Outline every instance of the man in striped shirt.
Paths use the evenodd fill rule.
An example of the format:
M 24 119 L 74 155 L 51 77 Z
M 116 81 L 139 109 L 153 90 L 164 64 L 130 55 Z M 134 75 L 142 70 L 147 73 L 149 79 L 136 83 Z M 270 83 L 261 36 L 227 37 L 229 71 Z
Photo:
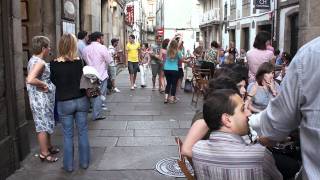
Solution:
M 197 180 L 207 180 L 211 179 L 218 180 L 273 180 L 282 180 L 282 175 L 277 169 L 271 153 L 264 147 L 259 144 L 247 145 L 241 136 L 247 135 L 249 129 L 248 118 L 252 113 L 246 108 L 242 99 L 236 91 L 222 89 L 224 90 L 217 90 L 209 95 L 203 106 L 203 111 L 204 119 L 208 126 L 212 131 L 209 140 L 203 140 L 199 141 L 193 146 L 192 153 L 193 164 Z

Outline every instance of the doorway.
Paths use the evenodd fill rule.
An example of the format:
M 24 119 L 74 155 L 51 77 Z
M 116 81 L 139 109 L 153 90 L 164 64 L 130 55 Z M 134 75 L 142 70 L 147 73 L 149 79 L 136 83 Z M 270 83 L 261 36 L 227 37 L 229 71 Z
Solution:
M 265 25 L 259 25 L 258 28 L 258 32 L 261 31 L 265 31 L 270 33 L 271 35 L 272 33 L 272 25 L 271 24 L 267 24 Z
M 291 30 L 290 41 L 291 42 L 290 45 L 290 53 L 292 56 L 292 57 L 296 54 L 298 47 L 298 42 L 299 26 L 299 15 L 297 14 L 295 14 L 290 17 L 290 26 Z
M 236 44 L 235 31 L 235 29 L 230 29 L 229 34 L 229 41 L 228 46 L 229 48 L 229 43 L 232 42 L 234 42 L 235 46 Z
M 249 49 L 249 42 L 250 36 L 249 31 L 249 27 L 245 27 L 247 28 L 242 28 L 241 35 L 241 48 L 245 50 L 246 51 L 250 50 Z

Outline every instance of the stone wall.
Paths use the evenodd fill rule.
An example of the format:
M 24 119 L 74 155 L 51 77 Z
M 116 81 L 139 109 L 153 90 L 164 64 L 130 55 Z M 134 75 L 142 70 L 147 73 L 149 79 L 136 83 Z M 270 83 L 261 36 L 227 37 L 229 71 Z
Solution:
M 317 37 L 320 35 L 320 20 L 319 22 L 320 16 L 319 12 L 320 10 L 320 1 L 318 0 L 302 0 L 304 1 L 300 1 L 299 18 L 299 28 L 300 26 L 299 33 L 299 45 L 300 47 L 304 45 L 304 44 Z
M 21 19 L 20 18 L 20 0 L 2 0 L 0 3 L 0 28 L 1 26 L 0 35 L 0 153 L 0 179 L 4 179 L 18 168 L 19 168 L 19 161 L 24 159 L 30 151 L 28 135 L 28 124 L 25 117 L 24 85 L 22 57 Z

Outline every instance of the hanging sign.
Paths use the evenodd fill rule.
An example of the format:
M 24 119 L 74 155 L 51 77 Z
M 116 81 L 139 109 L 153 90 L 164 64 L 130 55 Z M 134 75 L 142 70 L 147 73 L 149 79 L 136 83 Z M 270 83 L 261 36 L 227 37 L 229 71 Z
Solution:
M 271 8 L 270 4 L 270 0 L 256 0 L 255 7 L 257 9 L 270 9 Z

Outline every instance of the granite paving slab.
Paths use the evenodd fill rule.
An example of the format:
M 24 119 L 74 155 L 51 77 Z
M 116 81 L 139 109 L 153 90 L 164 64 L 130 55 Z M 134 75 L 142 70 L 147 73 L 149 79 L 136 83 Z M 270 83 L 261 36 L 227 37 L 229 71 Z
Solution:
M 114 147 L 107 149 L 97 169 L 100 170 L 137 170 L 142 169 L 147 170 L 147 169 L 151 170 L 155 168 L 156 163 L 160 160 L 167 157 L 178 156 L 177 150 L 177 146 L 147 146 L 145 147 Z
M 118 140 L 118 137 L 93 137 L 95 138 L 90 138 L 89 141 L 91 147 L 108 147 L 115 146 Z
M 181 129 L 172 129 L 172 136 L 186 136 L 189 130 L 189 128 L 185 128 Z
M 141 137 L 146 136 L 144 137 L 149 136 L 171 136 L 172 132 L 171 134 L 171 129 L 135 129 L 134 132 L 134 136 L 143 136 Z
M 113 120 L 120 121 L 149 121 L 153 120 L 153 116 L 139 115 L 133 115 L 135 116 L 129 115 L 116 115 L 112 117 L 115 119 Z
M 91 130 L 108 129 L 125 129 L 127 125 L 127 121 L 112 121 L 98 120 L 100 121 L 96 121 L 89 123 L 88 129 L 89 128 Z
M 159 129 L 174 128 L 178 128 L 179 126 L 178 121 L 172 120 L 168 120 L 170 121 L 129 121 L 128 124 L 127 129 Z
M 128 136 L 133 136 L 134 134 L 134 130 L 127 130 L 117 129 L 113 129 L 111 130 L 101 130 L 100 135 L 101 136 L 117 137 Z
M 118 109 L 113 111 L 112 112 L 111 110 L 110 115 L 141 115 L 145 116 L 152 115 L 160 115 L 160 111 L 158 110 L 159 111 L 155 110 L 147 110 L 143 111 L 133 110 L 128 110 Z
M 192 121 L 191 120 L 189 121 L 179 121 L 179 127 L 182 128 L 190 128 L 191 126 Z
M 169 146 L 172 145 L 176 145 L 175 140 L 174 142 L 174 137 L 170 136 L 171 137 L 162 136 L 164 137 L 119 137 L 119 139 L 116 145 L 117 146 L 146 146 L 165 145 Z

